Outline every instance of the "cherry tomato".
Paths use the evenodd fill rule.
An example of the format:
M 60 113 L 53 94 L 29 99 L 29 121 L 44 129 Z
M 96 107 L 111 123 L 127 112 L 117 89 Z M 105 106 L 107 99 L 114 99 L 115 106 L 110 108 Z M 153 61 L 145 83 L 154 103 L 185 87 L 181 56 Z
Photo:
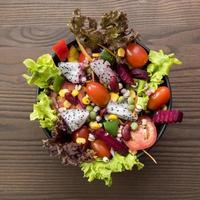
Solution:
M 88 143 L 89 129 L 85 126 L 83 126 L 83 127 L 73 133 L 72 138 L 73 138 L 73 142 L 80 144 L 87 145 Z
M 97 82 L 92 81 L 88 83 L 87 82 L 86 88 L 86 92 L 90 98 L 92 102 L 98 105 L 99 106 L 104 106 L 108 103 L 110 99 L 110 95 L 108 91 L 104 86 Z
M 143 150 L 150 147 L 156 142 L 157 136 L 157 130 L 153 122 L 150 117 L 144 116 L 142 117 L 140 117 L 138 121 L 139 126 L 138 127 L 135 131 L 131 131 L 131 139 L 128 141 L 124 141 L 127 146 L 128 146 L 131 151 Z
M 135 43 L 131 43 L 127 46 L 126 51 L 126 58 L 129 64 L 134 68 L 141 68 L 147 63 L 148 59 L 148 55 L 144 48 L 139 45 Z
M 160 87 L 150 96 L 148 104 L 148 108 L 151 110 L 156 110 L 160 108 L 166 104 L 169 101 L 170 97 L 170 92 L 169 88 L 165 86 L 162 86 Z
M 81 52 L 79 56 L 79 61 L 80 63 L 84 62 L 85 58 L 84 54 Z
M 96 140 L 92 142 L 91 141 L 91 146 L 94 151 L 95 151 L 97 156 L 100 157 L 109 157 L 107 158 L 111 157 L 111 154 L 109 149 L 105 142 L 99 139 Z

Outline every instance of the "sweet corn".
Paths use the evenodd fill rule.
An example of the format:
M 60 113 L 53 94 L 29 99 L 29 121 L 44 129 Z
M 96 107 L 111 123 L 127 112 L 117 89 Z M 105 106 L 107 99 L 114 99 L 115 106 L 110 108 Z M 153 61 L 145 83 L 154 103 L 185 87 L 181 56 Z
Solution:
M 119 48 L 117 52 L 117 55 L 120 57 L 125 57 L 125 50 L 123 48 Z
M 82 98 L 82 102 L 85 106 L 86 105 L 90 104 L 90 101 L 88 96 L 87 95 Z
M 134 100 L 136 96 L 136 94 L 134 90 L 130 90 L 130 95 Z
M 74 89 L 71 94 L 72 94 L 73 97 L 76 97 L 78 95 L 79 91 L 75 89 Z
M 76 143 L 79 144 L 85 144 L 86 143 L 86 139 L 84 138 L 79 137 L 76 139 Z
M 100 57 L 100 53 L 94 53 L 93 52 L 92 57 L 96 58 Z
M 101 123 L 99 123 L 96 121 L 92 122 L 90 122 L 89 125 L 90 128 L 94 130 L 98 129 L 102 127 Z
M 108 115 L 108 120 L 117 120 L 118 118 L 118 116 L 113 114 L 109 114 L 111 115 Z
M 112 92 L 110 93 L 111 99 L 113 102 L 117 102 L 118 98 L 119 98 L 119 94 L 117 93 Z
M 62 89 L 59 91 L 59 95 L 62 97 L 65 97 L 65 94 L 69 92 L 69 90 L 67 89 Z
M 69 108 L 71 105 L 71 103 L 69 101 L 65 100 L 63 104 L 65 108 Z

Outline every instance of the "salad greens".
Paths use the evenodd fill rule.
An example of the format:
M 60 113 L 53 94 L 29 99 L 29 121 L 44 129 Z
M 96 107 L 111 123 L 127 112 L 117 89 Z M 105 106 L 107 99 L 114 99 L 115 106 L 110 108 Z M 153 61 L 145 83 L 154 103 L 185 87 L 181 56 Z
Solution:
M 43 90 L 37 97 L 38 102 L 37 103 L 33 105 L 33 111 L 30 115 L 30 119 L 31 121 L 37 119 L 38 119 L 40 124 L 42 128 L 46 128 L 50 130 L 52 130 L 54 126 L 56 121 L 57 121 L 57 116 L 56 111 L 51 108 L 52 101 L 51 100 L 45 93 Z
M 181 64 L 181 61 L 176 58 L 175 55 L 176 54 L 168 54 L 170 55 L 164 54 L 164 52 L 162 50 L 158 51 L 150 50 L 149 55 L 149 59 L 151 62 L 147 67 L 147 71 L 149 74 L 150 79 L 148 83 L 148 81 L 136 79 L 135 81 L 137 82 L 137 89 L 136 89 L 138 97 L 137 104 L 136 108 L 137 107 L 143 110 L 146 110 L 149 98 L 149 95 L 145 92 L 149 90 L 150 90 L 154 92 L 163 81 L 162 80 L 164 76 L 168 76 L 171 68 L 173 64 Z
M 134 40 L 137 35 L 132 29 L 128 31 L 128 20 L 126 14 L 122 12 L 116 10 L 108 12 L 103 15 L 99 24 L 97 23 L 96 19 L 89 17 L 88 17 L 81 15 L 81 13 L 80 9 L 76 9 L 73 14 L 73 16 L 71 20 L 68 25 L 70 29 L 76 36 L 85 47 L 90 48 L 95 51 L 99 46 L 97 45 L 103 45 L 107 46 L 110 50 L 115 50 L 120 47 L 124 47 L 126 44 L 132 40 Z
M 123 156 L 117 153 L 115 153 L 115 154 L 111 160 L 107 162 L 102 161 L 102 159 L 98 159 L 94 161 L 90 162 L 85 162 L 81 164 L 81 168 L 84 173 L 84 177 L 87 177 L 89 182 L 93 181 L 95 179 L 103 180 L 105 183 L 105 185 L 110 186 L 112 185 L 112 173 L 125 171 L 126 170 L 131 170 L 135 164 L 137 166 L 138 170 L 142 169 L 144 166 L 138 159 L 136 155 L 130 153 L 126 156 Z
M 159 86 L 162 82 L 163 76 L 168 76 L 171 68 L 173 64 L 182 64 L 181 61 L 176 58 L 175 59 L 175 54 L 168 54 L 170 55 L 164 54 L 164 52 L 162 50 L 158 51 L 150 50 L 149 55 L 149 59 L 151 63 L 147 66 L 147 72 L 149 73 L 150 77 L 150 79 L 149 88 L 153 88 L 155 91 L 158 87 L 158 84 Z
M 30 59 L 28 59 L 24 60 L 23 64 L 27 67 L 27 69 L 30 74 L 31 75 L 25 74 L 23 74 L 23 76 L 26 80 L 29 85 L 33 85 L 33 84 L 39 87 L 40 88 L 48 88 L 50 84 L 53 84 L 53 88 L 55 92 L 59 91 L 60 87 L 64 80 L 64 78 L 62 82 L 61 79 L 61 74 L 59 70 L 54 63 L 54 62 L 51 55 L 50 54 L 46 54 L 39 57 L 36 62 L 34 60 Z

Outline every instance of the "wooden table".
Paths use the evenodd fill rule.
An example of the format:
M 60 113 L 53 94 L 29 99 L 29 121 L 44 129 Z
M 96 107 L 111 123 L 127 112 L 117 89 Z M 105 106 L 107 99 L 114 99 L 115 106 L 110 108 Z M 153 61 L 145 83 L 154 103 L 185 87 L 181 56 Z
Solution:
M 50 200 L 107 199 L 168 200 L 200 200 L 200 92 L 200 0 L 168 0 L 162 1 L 154 0 L 150 1 L 146 0 L 131 1 L 127 0 L 98 0 L 94 1 L 90 0 L 82 1 L 68 0 L 12 0 L 8 1 L 0 0 L 0 104 L 0 200 L 42 200 L 46 199 Z M 136 30 L 141 33 L 145 42 L 150 48 L 163 49 L 167 52 L 175 52 L 183 62 L 183 66 L 174 66 L 170 75 L 173 92 L 173 107 L 184 111 L 184 122 L 180 125 L 170 125 L 159 143 L 151 150 L 151 154 L 155 157 L 159 164 L 155 165 L 149 158 L 143 156 L 142 160 L 145 164 L 145 169 L 139 172 L 134 171 L 113 175 L 114 183 L 111 188 L 107 188 L 100 182 L 88 183 L 82 176 L 82 172 L 77 168 L 62 166 L 58 160 L 49 157 L 47 152 L 41 148 L 41 139 L 46 138 L 36 122 L 30 122 L 29 117 L 36 94 L 36 88 L 27 86 L 21 75 L 26 70 L 22 63 L 25 58 L 35 59 L 42 54 L 50 52 L 53 44 L 61 38 L 66 38 L 69 34 L 66 28 L 67 21 L 70 17 L 73 10 L 80 6 L 84 14 L 100 17 L 106 11 L 113 9 L 121 9 L 127 12 L 131 26 Z

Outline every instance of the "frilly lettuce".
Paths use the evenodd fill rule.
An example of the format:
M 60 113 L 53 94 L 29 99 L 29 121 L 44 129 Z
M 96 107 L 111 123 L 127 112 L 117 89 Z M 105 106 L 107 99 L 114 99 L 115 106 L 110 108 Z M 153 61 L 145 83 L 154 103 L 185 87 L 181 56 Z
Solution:
M 52 105 L 51 99 L 44 93 L 46 92 L 42 92 L 38 95 L 37 99 L 38 101 L 37 103 L 33 105 L 33 111 L 30 115 L 30 119 L 31 121 L 37 119 L 38 119 L 42 128 L 46 128 L 50 130 L 54 127 L 56 120 L 57 122 L 57 118 L 56 111 L 52 109 L 51 108 L 51 103 Z
M 162 82 L 163 76 L 168 76 L 171 68 L 173 64 L 182 64 L 182 62 L 175 57 L 175 54 L 168 54 L 170 55 L 164 54 L 164 52 L 162 50 L 158 51 L 150 50 L 149 55 L 149 61 L 151 62 L 147 67 L 147 72 L 149 73 L 150 79 L 149 88 L 156 90 L 158 87 Z
M 85 162 L 81 164 L 81 168 L 84 173 L 84 177 L 87 177 L 89 182 L 93 181 L 95 179 L 103 180 L 105 183 L 105 185 L 110 186 L 112 185 L 112 173 L 125 171 L 126 170 L 131 170 L 134 165 L 136 165 L 138 169 L 138 170 L 142 169 L 144 165 L 140 162 L 136 155 L 134 155 L 130 153 L 126 156 L 123 156 L 117 153 L 115 153 L 115 156 L 108 162 L 103 162 L 102 160 L 98 159 L 96 161 L 90 162 Z
M 28 59 L 24 60 L 23 64 L 27 67 L 27 70 L 30 75 L 26 74 L 23 74 L 23 76 L 26 80 L 29 85 L 33 85 L 33 84 L 39 87 L 40 88 L 48 88 L 51 83 L 53 86 L 54 91 L 56 91 L 57 92 L 60 88 L 60 86 L 64 80 L 63 79 L 60 74 L 61 74 L 59 70 L 56 66 L 50 54 L 44 54 L 38 58 L 36 62 L 34 60 L 30 59 Z

